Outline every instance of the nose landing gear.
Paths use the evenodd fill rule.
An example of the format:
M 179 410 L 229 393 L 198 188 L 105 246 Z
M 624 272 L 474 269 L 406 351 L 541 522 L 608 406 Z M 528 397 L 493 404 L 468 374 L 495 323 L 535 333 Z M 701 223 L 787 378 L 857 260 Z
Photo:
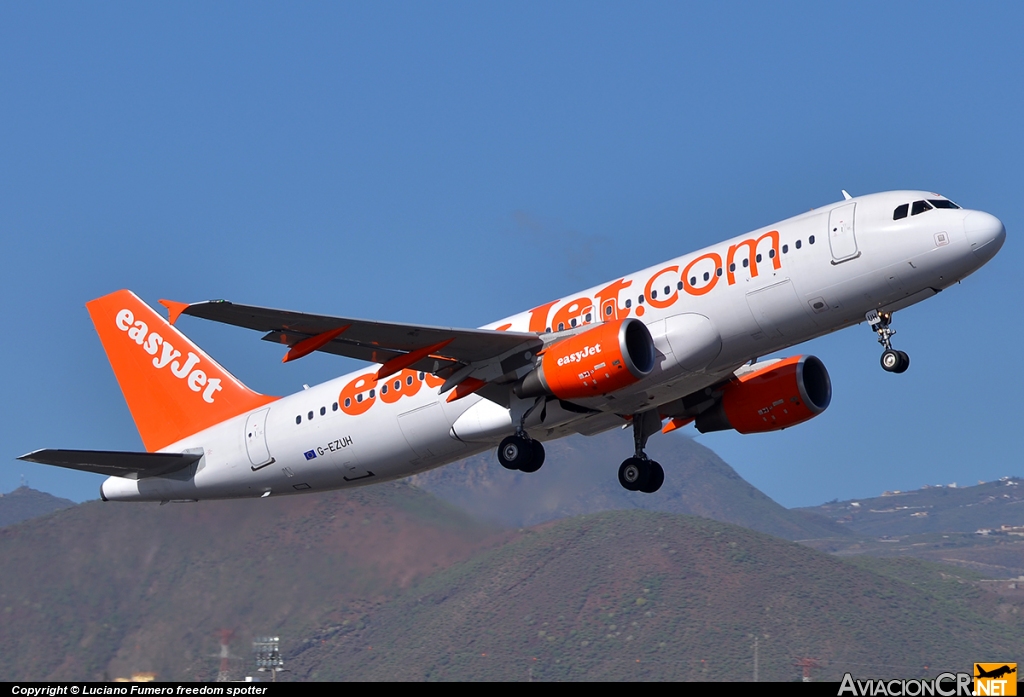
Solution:
M 884 348 L 880 361 L 882 368 L 888 372 L 897 373 L 903 373 L 909 368 L 910 359 L 907 353 L 893 349 L 891 345 L 891 337 L 897 332 L 890 327 L 892 317 L 892 313 L 880 313 L 875 310 L 870 310 L 865 317 L 871 327 L 878 336 L 878 341 Z

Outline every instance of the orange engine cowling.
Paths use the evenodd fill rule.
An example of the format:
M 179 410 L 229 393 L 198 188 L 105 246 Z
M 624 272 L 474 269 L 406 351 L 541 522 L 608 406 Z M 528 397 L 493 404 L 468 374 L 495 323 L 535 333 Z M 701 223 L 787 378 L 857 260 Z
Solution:
M 697 416 L 694 423 L 701 433 L 731 429 L 746 434 L 780 430 L 807 421 L 825 410 L 830 404 L 832 392 L 830 379 L 823 363 L 815 356 L 794 356 L 732 379 L 723 389 L 721 397 L 714 406 Z
M 523 399 L 548 394 L 567 400 L 599 396 L 621 389 L 640 380 L 653 370 L 655 359 L 654 343 L 648 328 L 634 317 L 623 320 L 605 323 L 550 345 L 545 350 L 536 369 L 525 376 L 515 387 L 516 394 Z

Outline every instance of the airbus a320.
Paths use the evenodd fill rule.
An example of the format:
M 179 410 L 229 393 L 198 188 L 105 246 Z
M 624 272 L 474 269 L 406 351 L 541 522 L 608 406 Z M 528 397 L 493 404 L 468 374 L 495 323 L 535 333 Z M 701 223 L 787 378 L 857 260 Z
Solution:
M 109 475 L 99 490 L 104 501 L 174 501 L 273 496 L 351 487 L 401 478 L 496 447 L 498 461 L 511 471 L 534 472 L 545 462 L 544 442 L 572 434 L 592 435 L 615 427 L 632 426 L 635 450 L 619 466 L 618 480 L 625 489 L 651 494 L 663 485 L 665 470 L 644 453 L 648 437 L 693 423 L 701 433 L 731 429 L 747 434 L 780 430 L 811 419 L 829 407 L 833 389 L 824 363 L 812 355 L 757 361 L 762 357 L 840 329 L 866 322 L 881 345 L 880 366 L 893 374 L 908 370 L 910 358 L 892 345 L 894 313 L 933 296 L 980 268 L 1000 250 L 1006 235 L 1003 224 L 990 213 L 964 209 L 941 195 L 920 191 L 893 191 L 843 200 L 475 329 L 400 324 L 269 309 L 219 300 L 187 304 L 164 300 L 168 321 L 127 290 L 119 290 L 86 304 L 141 436 L 145 452 L 40 449 L 20 459 Z M 263 339 L 286 346 L 285 362 L 319 351 L 366 361 L 373 365 L 286 397 L 265 396 L 246 387 L 173 326 L 183 314 L 263 332 Z

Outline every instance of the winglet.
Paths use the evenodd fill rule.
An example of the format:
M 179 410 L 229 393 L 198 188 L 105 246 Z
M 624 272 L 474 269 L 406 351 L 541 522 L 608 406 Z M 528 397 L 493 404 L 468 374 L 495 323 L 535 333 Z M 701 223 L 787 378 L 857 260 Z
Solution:
M 330 330 L 309 338 L 303 340 L 295 344 L 282 359 L 283 364 L 284 363 L 303 357 L 327 344 L 349 328 L 351 324 Z
M 157 301 L 162 305 L 168 309 L 168 320 L 171 325 L 174 325 L 184 310 L 188 308 L 190 304 L 165 299 L 161 299 Z
M 845 200 L 851 200 L 852 196 L 844 189 L 845 190 L 841 190 Z

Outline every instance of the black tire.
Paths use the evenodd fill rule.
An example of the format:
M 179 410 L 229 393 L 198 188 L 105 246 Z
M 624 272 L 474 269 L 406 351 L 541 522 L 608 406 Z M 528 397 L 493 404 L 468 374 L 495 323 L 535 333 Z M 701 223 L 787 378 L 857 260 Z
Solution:
M 647 484 L 640 491 L 649 494 L 657 492 L 661 487 L 664 482 L 665 476 L 664 471 L 661 465 L 654 461 L 648 461 L 649 474 Z
M 527 473 L 533 473 L 540 469 L 545 460 L 545 449 L 541 442 L 534 440 L 530 440 L 529 443 L 531 450 L 531 461 L 520 467 L 520 471 Z
M 497 451 L 497 456 L 500 464 L 505 468 L 511 470 L 520 470 L 524 465 L 528 466 L 533 457 L 533 450 L 530 441 L 515 435 L 507 437 L 501 441 Z
M 897 367 L 893 372 L 898 374 L 903 373 L 908 369 L 910 364 L 910 360 L 909 355 L 905 352 L 901 351 L 897 351 L 900 357 L 900 363 Z
M 640 491 L 647 485 L 650 471 L 647 461 L 634 457 L 623 461 L 618 471 L 619 484 L 629 491 Z
M 900 372 L 898 369 L 903 362 L 900 352 L 891 349 L 887 349 L 883 353 L 880 359 L 880 363 L 883 369 L 889 372 Z M 907 360 L 909 363 L 909 358 Z

